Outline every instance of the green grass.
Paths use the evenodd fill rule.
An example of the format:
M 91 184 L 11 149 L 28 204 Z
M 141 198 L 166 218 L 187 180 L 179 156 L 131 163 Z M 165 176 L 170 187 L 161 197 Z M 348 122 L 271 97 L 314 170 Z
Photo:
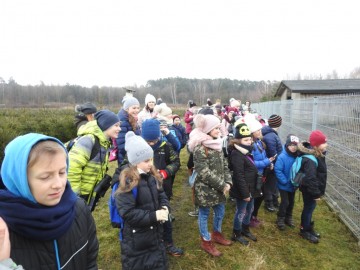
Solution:
M 293 229 L 287 227 L 285 231 L 279 231 L 275 224 L 276 214 L 266 212 L 262 206 L 259 212 L 259 217 L 263 222 L 262 226 L 251 231 L 258 237 L 258 242 L 252 242 L 246 247 L 236 243 L 229 247 L 217 246 L 224 256 L 214 259 L 199 248 L 200 241 L 196 218 L 188 216 L 188 212 L 193 209 L 191 195 L 191 190 L 187 182 L 188 178 L 186 165 L 188 154 L 183 150 L 181 154 L 181 161 L 182 165 L 177 175 L 174 186 L 174 197 L 171 201 L 173 212 L 176 218 L 173 224 L 173 236 L 175 244 L 185 250 L 185 256 L 176 258 L 169 256 L 170 269 L 224 269 L 228 270 L 251 269 L 360 269 L 360 249 L 357 241 L 338 218 L 335 213 L 330 210 L 325 201 L 320 201 L 314 213 L 314 219 L 316 223 L 316 229 L 323 234 L 319 244 L 312 244 L 298 236 L 302 200 L 297 192 L 295 202 L 294 217 L 297 227 Z M 97 232 L 100 245 L 98 260 L 99 269 L 108 270 L 121 269 L 120 252 L 120 247 L 117 230 L 112 228 L 110 224 L 106 198 L 102 200 L 93 214 L 97 225 Z M 232 230 L 232 222 L 235 209 L 234 203 L 229 201 L 226 207 L 226 212 L 223 224 L 223 232 L 225 236 L 230 237 Z M 112 163 L 111 173 L 114 169 L 115 163 Z M 211 221 L 208 228 L 211 229 Z

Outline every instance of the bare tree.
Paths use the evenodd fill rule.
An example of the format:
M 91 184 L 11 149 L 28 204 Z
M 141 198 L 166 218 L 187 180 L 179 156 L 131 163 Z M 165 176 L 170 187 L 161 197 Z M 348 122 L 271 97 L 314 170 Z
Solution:
M 360 67 L 356 67 L 350 74 L 349 77 L 353 79 L 359 79 L 360 77 Z
M 173 104 L 177 104 L 177 84 L 176 79 L 172 79 L 170 84 L 171 96 Z

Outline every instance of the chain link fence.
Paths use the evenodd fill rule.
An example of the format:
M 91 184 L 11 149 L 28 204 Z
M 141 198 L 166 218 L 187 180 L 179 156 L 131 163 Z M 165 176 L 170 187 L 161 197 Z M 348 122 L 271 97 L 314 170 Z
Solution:
M 252 104 L 252 109 L 254 109 L 266 119 L 273 114 L 279 114 L 283 118 L 282 125 L 279 130 L 279 136 L 284 143 L 287 136 L 290 132 L 296 135 L 302 140 L 308 140 L 309 135 L 312 130 L 318 129 L 324 132 L 328 138 L 327 164 L 328 172 L 327 186 L 325 198 L 330 207 L 334 210 L 353 233 L 358 240 L 360 240 L 360 128 L 360 95 L 316 97 L 310 99 L 286 100 Z

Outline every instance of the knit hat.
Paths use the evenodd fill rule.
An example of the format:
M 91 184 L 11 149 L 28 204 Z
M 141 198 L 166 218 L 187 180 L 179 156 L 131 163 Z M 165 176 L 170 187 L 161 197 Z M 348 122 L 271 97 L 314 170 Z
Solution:
M 247 121 L 247 118 L 245 121 L 247 125 L 248 126 L 251 133 L 253 133 L 257 131 L 262 129 L 262 127 L 263 127 L 259 121 L 255 119 Z
M 171 115 L 172 113 L 172 112 L 171 108 L 168 107 L 166 103 L 162 103 L 160 104 L 155 106 L 154 111 L 158 113 L 160 115 L 165 117 Z
M 230 103 L 230 107 L 240 107 L 240 102 L 239 101 L 234 99 L 234 101 L 233 99 Z
M 147 94 L 145 98 L 145 104 L 146 106 L 149 102 L 153 102 L 156 103 L 156 99 L 153 95 L 149 94 Z
M 189 100 L 188 103 L 189 107 L 191 108 L 195 106 L 197 106 L 197 105 L 193 100 Z
M 309 139 L 310 145 L 314 147 L 314 146 L 318 146 L 327 142 L 327 137 L 319 130 L 315 130 L 311 132 Z
M 134 97 L 127 97 L 123 102 L 123 109 L 126 110 L 130 107 L 134 105 L 140 105 L 139 100 Z
M 209 115 L 214 115 L 214 110 L 210 107 L 206 106 L 204 107 L 198 111 L 198 114 Z
M 215 116 L 210 114 L 206 115 L 201 114 L 197 114 L 194 119 L 194 123 L 196 127 L 197 128 L 198 128 L 203 132 L 207 134 L 212 130 L 220 125 L 220 121 L 218 117 Z
M 270 116 L 268 120 L 268 124 L 271 128 L 275 128 L 280 127 L 282 123 L 282 119 L 281 116 L 274 114 Z
M 76 105 L 75 107 L 75 111 L 79 113 L 87 114 L 91 114 L 96 113 L 97 109 L 95 105 L 89 102 L 87 102 L 85 103 L 80 105 Z
M 146 120 L 142 123 L 142 131 L 141 135 L 144 140 L 149 141 L 153 141 L 159 139 L 160 135 L 160 122 L 156 119 L 151 118 Z
M 103 132 L 115 124 L 120 122 L 120 121 L 117 115 L 114 113 L 108 110 L 101 110 L 95 113 L 95 118 L 97 122 L 98 125 Z
M 175 114 L 174 116 L 173 114 L 173 121 L 177 118 L 181 119 L 180 118 L 180 116 Z
M 158 98 L 156 102 L 156 105 L 159 105 L 164 102 L 162 100 L 161 98 Z
M 285 142 L 286 147 L 290 145 L 290 144 L 297 145 L 299 143 L 299 139 L 296 135 L 290 134 L 289 134 L 286 139 L 286 144 Z
M 125 149 L 127 153 L 127 157 L 129 162 L 133 165 L 139 164 L 140 162 L 153 158 L 154 153 L 153 150 L 149 144 L 140 136 L 134 135 L 136 134 L 132 131 L 128 131 L 125 136 Z
M 237 139 L 240 139 L 248 137 L 251 137 L 251 133 L 248 126 L 247 125 L 243 123 L 244 124 L 239 124 L 236 128 L 235 132 L 235 136 L 233 136 Z

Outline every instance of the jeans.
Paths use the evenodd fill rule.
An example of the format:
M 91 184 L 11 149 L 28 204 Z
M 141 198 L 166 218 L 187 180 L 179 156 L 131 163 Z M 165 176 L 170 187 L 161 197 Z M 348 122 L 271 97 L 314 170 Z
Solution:
M 278 215 L 279 217 L 283 217 L 287 216 L 288 217 L 292 216 L 294 205 L 295 192 L 290 192 L 283 190 L 279 190 L 281 198 L 281 202 L 279 208 Z
M 252 197 L 251 199 L 248 203 L 242 199 L 236 199 L 236 210 L 234 218 L 233 227 L 233 229 L 238 231 L 242 231 L 242 224 L 247 225 L 249 225 L 251 217 L 254 207 L 254 200 Z
M 210 212 L 210 207 L 199 207 L 198 223 L 199 229 L 201 236 L 205 241 L 209 241 L 211 240 L 211 236 L 208 230 L 208 219 Z M 212 206 L 212 208 L 214 212 L 213 225 L 213 231 L 219 232 L 221 233 L 222 222 L 225 214 L 225 203 L 221 203 L 216 205 Z
M 311 227 L 312 215 L 316 207 L 316 200 L 314 200 L 310 194 L 306 192 L 302 192 L 303 202 L 303 210 L 301 216 L 301 225 L 304 231 L 307 231 L 311 229 Z

